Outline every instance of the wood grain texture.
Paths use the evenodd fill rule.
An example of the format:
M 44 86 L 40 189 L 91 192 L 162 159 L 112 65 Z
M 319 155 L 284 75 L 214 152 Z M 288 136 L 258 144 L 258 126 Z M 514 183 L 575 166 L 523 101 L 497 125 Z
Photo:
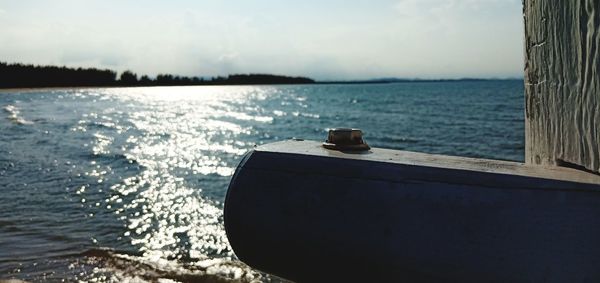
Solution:
M 596 0 L 524 0 L 525 42 L 525 81 L 526 103 L 526 162 L 534 164 L 557 165 L 569 164 L 583 167 L 596 173 L 600 172 L 600 157 L 599 153 L 600 139 L 600 112 L 598 108 L 600 103 L 600 1 Z

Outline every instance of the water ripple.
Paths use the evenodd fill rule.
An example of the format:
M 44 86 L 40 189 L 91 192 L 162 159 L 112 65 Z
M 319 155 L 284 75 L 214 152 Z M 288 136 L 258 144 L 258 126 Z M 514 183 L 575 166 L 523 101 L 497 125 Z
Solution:
M 524 146 L 522 99 L 522 82 L 474 82 L 461 84 L 456 83 L 361 85 L 166 87 L 52 90 L 11 93 L 0 97 L 7 119 L 0 119 L 0 208 L 0 273 L 3 278 L 17 278 L 30 281 L 74 281 L 115 282 L 276 281 L 280 280 L 252 269 L 237 260 L 224 233 L 222 208 L 228 183 L 242 155 L 255 145 L 293 137 L 323 141 L 330 127 L 361 127 L 370 146 L 503 159 L 522 160 Z

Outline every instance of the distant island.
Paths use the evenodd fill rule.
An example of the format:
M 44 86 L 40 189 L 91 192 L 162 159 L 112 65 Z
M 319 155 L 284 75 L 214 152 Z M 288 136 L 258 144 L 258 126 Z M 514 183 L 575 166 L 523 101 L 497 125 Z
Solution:
M 286 84 L 373 84 L 396 83 L 426 82 L 446 82 L 487 81 L 495 79 L 464 78 L 460 79 L 421 79 L 385 78 L 365 80 L 327 81 L 316 81 L 310 78 L 267 74 L 235 74 L 225 77 L 221 76 L 209 78 L 180 76 L 169 74 L 159 74 L 154 79 L 144 74 L 140 77 L 132 71 L 124 71 L 118 77 L 115 71 L 106 69 L 88 68 L 75 68 L 52 66 L 42 66 L 0 62 L 0 88 L 30 88 L 53 87 L 114 87 L 119 86 L 123 87 L 144 86 L 183 86 L 206 85 L 263 85 Z
M 470 78 L 465 78 L 441 79 L 433 79 L 411 78 L 386 78 L 363 80 L 357 80 L 335 81 L 320 81 L 316 83 L 321 84 L 375 84 L 398 83 L 427 83 L 450 82 L 477 82 L 494 81 L 501 80 L 503 81 L 508 80 L 523 81 L 523 78 Z
M 85 68 L 74 68 L 51 66 L 38 66 L 15 63 L 11 64 L 0 62 L 0 88 L 26 88 L 49 87 L 102 87 L 125 86 L 179 86 L 202 85 L 241 85 L 264 84 L 311 84 L 316 82 L 312 79 L 304 77 L 294 77 L 266 74 L 236 74 L 225 77 L 215 77 L 208 79 L 197 77 L 190 77 L 167 74 L 159 74 L 155 79 L 145 75 L 139 76 L 131 71 L 124 71 L 117 79 L 117 72 L 107 69 Z

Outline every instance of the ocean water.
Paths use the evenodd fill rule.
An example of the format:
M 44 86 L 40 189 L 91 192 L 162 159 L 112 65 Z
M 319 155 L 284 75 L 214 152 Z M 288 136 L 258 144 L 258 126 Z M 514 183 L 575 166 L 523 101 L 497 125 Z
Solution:
M 452 155 L 522 161 L 524 156 L 523 81 L 497 81 L 334 85 L 264 86 L 221 86 L 38 90 L 8 91 L 0 92 L 0 241 L 0 279 L 16 278 L 29 281 L 178 282 L 277 281 L 278 279 L 249 268 L 237 260 L 229 245 L 224 231 L 222 209 L 228 183 L 242 155 L 255 145 L 293 138 L 324 140 L 330 127 L 361 127 L 370 146 Z

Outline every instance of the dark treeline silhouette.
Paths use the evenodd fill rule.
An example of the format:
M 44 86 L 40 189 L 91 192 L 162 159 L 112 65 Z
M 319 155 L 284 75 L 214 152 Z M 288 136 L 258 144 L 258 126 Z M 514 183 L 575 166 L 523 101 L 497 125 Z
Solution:
M 291 79 L 294 83 L 301 84 L 306 84 L 315 83 L 315 81 L 311 79 L 302 77 L 292 77 L 272 75 L 262 74 L 245 75 L 241 74 L 237 74 L 235 75 L 231 75 L 227 78 L 227 82 L 233 84 L 249 84 L 253 83 L 262 84 L 287 84 Z
M 144 75 L 138 78 L 138 75 L 129 70 L 124 72 L 117 78 L 117 73 L 111 70 L 104 70 L 93 68 L 73 68 L 50 66 L 39 66 L 19 64 L 11 64 L 0 62 L 0 88 L 58 87 L 90 87 L 127 86 L 174 86 L 197 85 L 238 85 L 261 84 L 308 84 L 315 83 L 313 79 L 302 77 L 293 77 L 264 74 L 237 74 L 224 77 L 216 77 L 209 79 L 194 77 L 176 76 L 169 74 L 160 74 L 154 79 Z
M 87 86 L 103 86 L 114 85 L 116 80 L 116 72 L 109 70 L 102 70 L 91 68 L 86 69 L 80 68 L 71 68 L 51 66 L 40 66 L 17 64 L 9 64 L 0 62 L 0 88 L 7 88 L 38 87 Z

